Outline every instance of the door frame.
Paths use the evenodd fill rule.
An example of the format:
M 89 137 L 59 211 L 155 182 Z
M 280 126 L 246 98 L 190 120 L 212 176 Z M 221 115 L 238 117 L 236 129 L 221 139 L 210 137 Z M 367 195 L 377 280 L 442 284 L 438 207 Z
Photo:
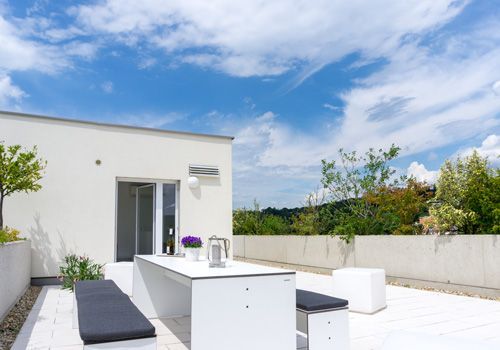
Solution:
M 174 235 L 176 242 L 175 254 L 179 253 L 179 247 L 177 243 L 179 241 L 180 223 L 180 180 L 154 179 L 148 178 L 126 177 L 116 177 L 115 182 L 115 223 L 113 248 L 114 252 L 113 261 L 117 262 L 118 224 L 118 186 L 119 182 L 154 184 L 155 186 L 155 214 L 153 238 L 154 244 L 153 254 L 162 254 L 162 243 L 163 213 L 163 184 L 175 184 L 175 199 L 176 203 L 175 214 L 175 235 Z M 158 231 L 160 234 L 156 235 Z

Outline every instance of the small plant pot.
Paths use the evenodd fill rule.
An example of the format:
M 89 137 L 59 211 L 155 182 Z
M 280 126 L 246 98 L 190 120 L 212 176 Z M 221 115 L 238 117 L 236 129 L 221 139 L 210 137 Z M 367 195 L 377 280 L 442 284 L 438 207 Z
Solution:
M 184 248 L 185 250 L 185 257 L 186 261 L 198 261 L 199 259 L 201 248 Z

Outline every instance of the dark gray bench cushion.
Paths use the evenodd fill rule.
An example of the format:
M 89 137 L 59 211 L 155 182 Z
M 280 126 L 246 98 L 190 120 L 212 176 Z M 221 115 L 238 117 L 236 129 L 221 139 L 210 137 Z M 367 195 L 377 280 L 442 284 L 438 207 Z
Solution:
M 92 344 L 135 339 L 151 337 L 155 337 L 155 328 L 131 301 L 127 295 L 122 292 L 114 283 L 115 282 L 101 281 L 84 281 L 94 283 L 82 283 L 78 282 L 75 286 L 75 290 L 78 306 L 78 317 L 80 337 L 85 344 Z
M 122 292 L 113 280 L 91 280 L 87 281 L 77 281 L 75 284 L 75 295 L 78 301 L 82 298 L 89 297 L 95 297 L 98 295 L 106 294 L 110 294 L 115 295 Z
M 337 298 L 309 291 L 297 289 L 296 292 L 296 308 L 306 312 L 325 310 L 339 308 L 345 308 L 348 304 L 347 300 Z

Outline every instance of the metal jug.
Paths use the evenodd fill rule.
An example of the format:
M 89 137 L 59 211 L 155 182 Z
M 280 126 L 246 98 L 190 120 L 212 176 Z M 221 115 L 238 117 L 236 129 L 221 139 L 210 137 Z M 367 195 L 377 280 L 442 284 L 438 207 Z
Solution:
M 226 260 L 228 259 L 230 246 L 230 240 L 225 238 L 218 238 L 215 234 L 208 239 L 207 250 L 207 258 L 209 262 L 209 267 L 226 267 Z M 222 253 L 224 253 L 224 257 L 222 257 Z

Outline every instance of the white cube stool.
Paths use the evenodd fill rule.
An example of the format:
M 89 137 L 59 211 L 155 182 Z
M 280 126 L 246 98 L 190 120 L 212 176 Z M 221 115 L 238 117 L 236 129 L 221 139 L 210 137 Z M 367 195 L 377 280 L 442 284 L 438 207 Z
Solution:
M 338 298 L 347 299 L 349 303 L 349 310 L 357 312 L 372 314 L 386 307 L 385 269 L 361 268 L 346 268 L 332 271 L 333 283 L 333 295 Z
M 133 276 L 133 262 L 118 262 L 114 263 L 109 263 L 105 265 L 105 279 L 109 279 L 114 281 L 118 287 L 122 290 L 122 292 L 128 295 L 128 296 L 132 296 L 133 282 L 132 284 Z

